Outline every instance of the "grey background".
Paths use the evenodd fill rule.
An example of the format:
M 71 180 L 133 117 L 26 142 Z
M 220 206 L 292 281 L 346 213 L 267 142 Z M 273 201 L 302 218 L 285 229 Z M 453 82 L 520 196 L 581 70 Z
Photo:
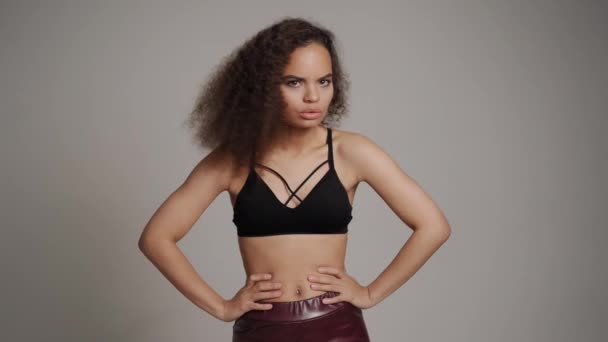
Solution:
M 217 62 L 255 32 L 282 16 L 291 15 L 315 20 L 331 29 L 338 37 L 344 63 L 352 81 L 351 116 L 341 128 L 364 133 L 384 148 L 440 205 L 452 226 L 451 238 L 412 279 L 383 302 L 363 312 L 373 341 L 607 341 L 606 250 L 607 141 L 608 9 L 605 1 L 395 1 L 391 2 L 265 1 L 246 2 L 164 1 L 2 1 L 0 9 L 1 199 L 2 321 L 1 341 L 229 341 L 232 324 L 214 319 L 184 298 L 138 250 L 136 241 L 149 217 L 207 151 L 199 150 L 182 124 L 206 75 Z M 362 184 L 356 196 L 347 256 L 347 268 L 362 284 L 372 281 L 394 256 L 411 233 L 368 185 Z M 200 273 L 225 298 L 231 297 L 245 282 L 227 193 L 221 194 L 179 245 Z

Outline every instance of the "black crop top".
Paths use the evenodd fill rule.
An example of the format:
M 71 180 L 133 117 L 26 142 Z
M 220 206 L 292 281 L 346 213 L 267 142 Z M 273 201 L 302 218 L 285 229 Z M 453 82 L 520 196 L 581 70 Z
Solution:
M 291 194 L 283 204 L 255 170 L 254 166 L 250 163 L 250 170 L 244 185 L 237 195 L 234 204 L 232 222 L 236 225 L 238 236 L 261 236 L 291 234 L 336 234 L 348 232 L 348 225 L 352 218 L 352 208 L 347 193 L 336 172 L 334 166 L 331 128 L 327 128 L 328 159 L 317 166 L 296 189 L 292 190 L 288 183 L 279 173 L 267 166 L 256 163 L 255 164 L 270 170 L 282 180 Z M 329 163 L 329 168 L 303 200 L 296 193 L 309 178 L 325 163 Z M 298 205 L 292 208 L 286 205 L 295 196 L 299 201 Z

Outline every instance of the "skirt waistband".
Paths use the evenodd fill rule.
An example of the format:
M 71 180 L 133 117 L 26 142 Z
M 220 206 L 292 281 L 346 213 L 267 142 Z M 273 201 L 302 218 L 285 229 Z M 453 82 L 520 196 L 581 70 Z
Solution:
M 337 292 L 329 291 L 320 295 L 303 300 L 282 302 L 269 302 L 262 300 L 258 303 L 268 303 L 272 304 L 272 308 L 268 310 L 251 310 L 242 315 L 241 318 L 269 321 L 298 321 L 322 316 L 338 309 L 350 303 L 346 302 L 341 302 L 326 304 L 321 301 L 325 298 L 331 298 L 340 294 Z

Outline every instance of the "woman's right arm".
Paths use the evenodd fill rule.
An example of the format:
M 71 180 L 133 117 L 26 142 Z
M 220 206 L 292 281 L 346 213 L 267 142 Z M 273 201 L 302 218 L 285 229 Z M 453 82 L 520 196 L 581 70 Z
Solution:
M 139 248 L 144 254 L 177 289 L 193 303 L 216 318 L 222 319 L 224 304 L 225 300 L 202 279 L 185 256 L 177 246 L 177 242 L 184 237 L 214 199 L 222 192 L 228 189 L 231 176 L 230 172 L 231 166 L 226 154 L 221 153 L 217 148 L 203 158 L 193 169 L 186 179 L 162 204 L 156 211 L 144 228 L 138 243 Z

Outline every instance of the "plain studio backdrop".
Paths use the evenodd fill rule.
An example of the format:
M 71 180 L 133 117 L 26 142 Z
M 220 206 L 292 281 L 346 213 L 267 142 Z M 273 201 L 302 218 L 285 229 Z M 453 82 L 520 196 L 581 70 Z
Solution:
M 202 84 L 214 66 L 247 38 L 283 16 L 302 16 L 334 31 L 351 82 L 351 112 L 340 128 L 364 133 L 384 148 L 437 202 L 453 227 L 450 239 L 404 286 L 364 314 L 373 341 L 528 342 L 607 341 L 607 222 L 608 5 L 602 1 L 256 1 L 73 1 L 3 1 L 0 5 L 0 110 L 2 259 L 0 341 L 229 341 L 232 324 L 213 318 L 182 296 L 137 248 L 138 237 L 150 216 L 207 152 L 197 147 L 183 123 Z M 201 276 L 225 298 L 231 298 L 245 281 L 228 194 L 222 192 L 179 245 Z M 366 183 L 356 193 L 347 253 L 346 270 L 363 284 L 373 281 L 412 233 Z

